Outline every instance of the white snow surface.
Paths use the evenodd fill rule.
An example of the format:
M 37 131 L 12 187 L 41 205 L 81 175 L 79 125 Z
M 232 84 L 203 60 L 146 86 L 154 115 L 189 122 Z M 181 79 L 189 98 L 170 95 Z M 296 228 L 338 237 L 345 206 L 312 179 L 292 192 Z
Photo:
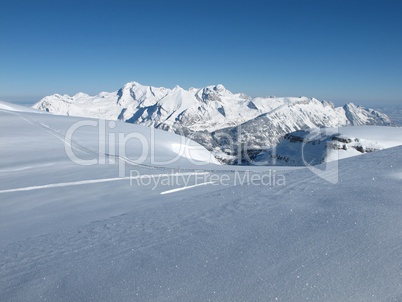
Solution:
M 402 200 L 402 146 L 339 161 L 339 183 L 330 184 L 305 168 L 276 168 L 276 174 L 285 178 L 285 184 L 274 186 L 253 183 L 233 185 L 237 175 L 247 175 L 245 168 L 193 163 L 187 157 L 179 157 L 175 163 L 154 165 L 149 158 L 141 165 L 136 164 L 136 157 L 142 152 L 135 142 L 128 146 L 125 177 L 119 177 L 117 159 L 115 164 L 76 165 L 65 154 L 65 143 L 73 145 L 76 156 L 92 160 L 97 153 L 97 132 L 95 127 L 86 126 L 77 131 L 70 142 L 62 138 L 72 124 L 82 119 L 8 110 L 0 109 L 0 301 L 354 301 L 402 301 Z M 180 142 L 180 138 L 166 132 L 159 132 L 158 147 L 155 152 L 155 160 L 159 163 L 175 155 L 171 145 Z M 188 183 L 153 186 L 137 183 L 138 179 L 170 179 L 188 177 Z M 147 136 L 150 129 L 117 122 L 111 133 L 137 131 Z M 231 181 L 226 184 L 199 180 L 209 175 L 227 175 Z M 267 173 L 267 167 L 251 167 L 256 174 Z M 136 172 L 131 187 L 128 172 L 131 168 Z M 210 157 L 205 149 L 199 149 L 203 155 L 201 159 L 208 161 Z
M 368 141 L 376 142 L 385 148 L 388 148 L 397 146 L 402 145 L 402 128 L 400 127 L 371 126 L 358 126 L 356 127 L 342 127 L 338 128 L 326 129 L 325 131 L 329 133 L 339 133 L 345 137 L 354 138 L 364 139 Z

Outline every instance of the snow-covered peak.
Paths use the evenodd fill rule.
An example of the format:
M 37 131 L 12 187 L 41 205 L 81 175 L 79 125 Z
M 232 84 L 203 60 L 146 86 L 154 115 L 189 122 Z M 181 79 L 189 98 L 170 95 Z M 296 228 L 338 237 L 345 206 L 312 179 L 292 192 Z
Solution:
M 233 93 L 226 89 L 222 84 L 217 84 L 219 85 L 213 85 L 207 86 L 201 89 L 197 92 L 197 97 L 205 102 L 212 102 L 217 101 L 221 102 L 223 97 L 224 98 L 233 98 Z
M 127 83 L 122 87 L 126 88 L 130 88 L 135 87 L 145 86 L 135 81 L 132 81 Z
M 80 92 L 76 94 L 71 98 L 75 99 L 84 98 L 88 98 L 89 96 L 89 95 L 85 93 Z
M 147 106 L 151 106 L 153 105 L 170 92 L 170 90 L 162 87 L 160 88 L 156 88 L 152 86 L 145 86 L 140 84 L 136 82 L 131 82 L 123 86 L 117 93 L 118 97 L 117 103 L 122 107 L 129 107 L 134 105 L 142 107 Z
M 183 88 L 178 85 L 177 85 L 172 89 L 172 93 L 173 92 L 184 90 Z
M 216 85 L 213 89 L 218 92 L 222 92 L 227 90 L 226 89 L 222 84 L 217 84 L 219 85 Z
M 374 110 L 369 108 L 365 108 L 361 106 L 358 106 L 352 103 L 350 103 L 343 106 L 344 111 L 346 116 L 352 125 L 388 125 L 392 123 L 390 119 L 386 115 Z

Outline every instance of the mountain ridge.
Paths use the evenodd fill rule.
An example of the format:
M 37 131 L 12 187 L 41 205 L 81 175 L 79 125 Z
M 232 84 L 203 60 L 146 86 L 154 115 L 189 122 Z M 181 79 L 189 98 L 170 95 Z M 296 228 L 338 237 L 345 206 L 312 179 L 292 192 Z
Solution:
M 335 107 L 333 103 L 312 98 L 302 97 L 257 97 L 253 98 L 243 93 L 233 93 L 220 84 L 185 90 L 177 85 L 173 89 L 142 85 L 137 82 L 129 82 L 115 92 L 102 92 L 94 96 L 83 93 L 78 93 L 73 96 L 56 94 L 44 98 L 31 107 L 55 114 L 98 118 L 110 120 L 121 120 L 127 122 L 161 129 L 184 135 L 196 141 L 217 154 L 223 151 L 228 154 L 235 154 L 234 145 L 248 145 L 253 148 L 259 149 L 277 144 L 285 134 L 302 129 L 320 127 L 337 127 L 353 125 L 382 125 L 389 126 L 393 124 L 387 116 L 375 110 L 350 103 L 340 107 Z M 229 144 L 225 143 L 230 140 Z

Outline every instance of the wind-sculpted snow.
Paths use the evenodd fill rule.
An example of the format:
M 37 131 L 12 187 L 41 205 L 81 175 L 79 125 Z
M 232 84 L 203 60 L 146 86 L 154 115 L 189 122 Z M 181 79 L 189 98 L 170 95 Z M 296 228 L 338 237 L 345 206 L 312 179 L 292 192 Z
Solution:
M 232 154 L 237 152 L 236 146 L 240 144 L 259 149 L 277 144 L 285 134 L 302 129 L 320 127 L 337 127 L 349 125 L 391 125 L 392 123 L 387 116 L 376 111 L 351 104 L 336 108 L 332 103 L 311 98 L 303 97 L 283 97 L 253 98 L 241 93 L 235 94 L 226 89 L 223 85 L 208 86 L 200 89 L 192 88 L 185 90 L 178 86 L 172 89 L 144 86 L 132 81 L 116 92 L 110 93 L 103 92 L 95 96 L 91 96 L 81 93 L 71 97 L 67 95 L 54 95 L 46 97 L 32 107 L 60 115 L 91 117 L 112 120 L 120 120 L 170 131 L 191 138 L 210 150 Z M 227 144 L 229 138 L 231 143 Z

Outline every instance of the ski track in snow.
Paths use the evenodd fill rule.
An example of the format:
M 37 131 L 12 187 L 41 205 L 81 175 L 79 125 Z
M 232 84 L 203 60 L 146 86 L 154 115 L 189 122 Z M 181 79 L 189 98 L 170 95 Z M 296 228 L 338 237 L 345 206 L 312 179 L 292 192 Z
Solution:
M 53 163 L 48 163 L 46 164 L 37 164 L 26 166 L 18 167 L 11 169 L 4 169 L 0 170 L 0 173 L 5 173 L 16 172 L 28 170 L 33 169 L 46 167 L 54 165 Z
M 25 187 L 19 188 L 0 190 L 0 194 L 5 193 L 10 193 L 15 192 L 37 190 L 42 189 L 46 189 L 60 187 L 64 187 L 81 185 L 90 184 L 110 182 L 118 181 L 140 179 L 151 178 L 170 177 L 185 176 L 189 176 L 204 175 L 209 173 L 207 172 L 182 172 L 184 173 L 164 174 L 155 174 L 135 176 L 120 177 L 114 178 L 97 179 L 76 181 L 71 182 L 57 183 L 42 185 Z M 195 187 L 199 185 L 194 185 L 186 188 Z M 172 192 L 167 193 L 173 193 L 173 189 Z
M 155 220 L 129 213 L 94 222 L 81 227 L 77 230 L 64 233 L 45 234 L 19 242 L 13 243 L 2 250 L 4 260 L 0 262 L 0 280 L 4 281 L 0 286 L 0 290 L 7 298 L 7 294 L 14 298 L 22 278 L 35 287 L 41 287 L 37 282 L 37 277 L 56 267 L 76 266 L 81 262 L 90 259 L 106 260 L 108 256 L 113 254 L 113 261 L 118 261 L 125 258 L 128 254 L 142 254 L 150 249 L 163 246 L 165 243 L 177 241 L 183 234 L 171 230 L 179 230 L 184 224 L 188 230 L 191 226 L 196 229 L 198 225 L 205 227 L 216 224 L 240 212 L 252 209 L 256 205 L 248 200 L 239 199 L 240 205 L 232 201 L 224 201 L 221 206 L 215 207 L 197 214 L 190 212 L 172 221 Z M 218 187 L 216 192 L 212 194 L 202 193 L 196 196 L 209 198 L 230 192 L 233 187 Z M 43 282 L 53 282 L 44 277 Z M 71 272 L 66 272 L 66 279 Z M 195 201 L 193 196 L 190 201 Z M 100 257 L 100 252 L 105 258 Z M 4 286 L 12 284 L 15 286 Z M 144 237 L 144 233 L 149 235 Z
M 182 187 L 165 191 L 164 191 L 159 194 L 163 195 L 177 192 L 193 188 L 201 186 L 204 186 L 210 184 L 215 184 L 215 182 L 211 181 L 210 182 L 206 182 L 189 186 Z

